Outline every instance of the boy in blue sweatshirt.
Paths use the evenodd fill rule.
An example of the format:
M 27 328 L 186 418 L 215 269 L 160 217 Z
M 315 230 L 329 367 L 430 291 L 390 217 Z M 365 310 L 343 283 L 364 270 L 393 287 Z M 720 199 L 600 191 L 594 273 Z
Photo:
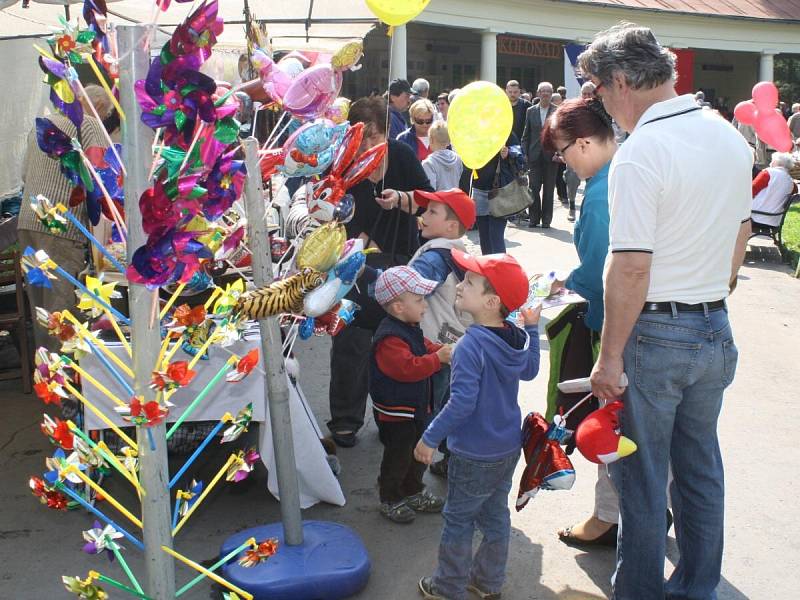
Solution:
M 485 599 L 498 599 L 504 581 L 510 535 L 510 516 L 508 501 L 513 475 L 521 450 L 521 413 L 517 400 L 519 380 L 533 380 L 539 369 L 539 347 L 538 324 L 541 308 L 523 310 L 524 331 L 506 321 L 509 314 L 523 305 L 528 297 L 528 277 L 513 257 L 503 254 L 474 257 L 453 249 L 452 258 L 467 274 L 457 288 L 456 307 L 471 314 L 475 322 L 458 342 L 452 355 L 450 400 L 425 431 L 415 450 L 417 460 L 428 465 L 432 462 L 435 448 L 446 437 L 450 453 L 447 500 L 443 511 L 444 523 L 439 552 L 439 562 L 434 575 L 420 579 L 419 589 L 427 600 L 464 600 L 470 590 Z M 476 526 L 480 528 L 484 538 L 473 560 L 472 542 Z

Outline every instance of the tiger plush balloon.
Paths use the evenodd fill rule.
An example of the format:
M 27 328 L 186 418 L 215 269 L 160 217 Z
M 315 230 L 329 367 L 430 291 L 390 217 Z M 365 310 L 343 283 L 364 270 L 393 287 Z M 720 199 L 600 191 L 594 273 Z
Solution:
M 326 278 L 326 274 L 310 269 L 306 269 L 287 278 L 241 295 L 233 311 L 252 319 L 259 319 L 284 313 L 302 313 L 304 296 L 309 292 L 323 284 Z

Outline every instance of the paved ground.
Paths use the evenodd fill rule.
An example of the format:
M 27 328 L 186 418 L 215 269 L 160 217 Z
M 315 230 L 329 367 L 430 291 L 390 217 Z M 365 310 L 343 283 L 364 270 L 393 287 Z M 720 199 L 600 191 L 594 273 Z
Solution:
M 729 303 L 740 355 L 739 373 L 726 398 L 720 433 L 727 469 L 727 544 L 719 599 L 796 599 L 800 550 L 796 489 L 800 451 L 796 442 L 799 421 L 794 411 L 800 382 L 797 336 L 800 282 L 791 278 L 783 266 L 750 261 L 743 270 L 739 289 Z M 104 558 L 82 555 L 80 533 L 93 520 L 83 512 L 56 513 L 40 507 L 27 491 L 27 477 L 41 472 L 49 445 L 37 431 L 43 406 L 35 397 L 22 395 L 18 382 L 2 382 L 0 389 L 4 417 L 0 430 L 0 599 L 38 600 L 67 597 L 60 583 L 61 574 L 83 574 L 95 567 L 121 578 L 122 573 Z M 594 467 L 576 456 L 577 481 L 572 491 L 543 493 L 512 518 L 513 539 L 504 597 L 514 600 L 594 599 L 607 597 L 614 556 L 610 549 L 586 553 L 562 545 L 555 536 L 556 530 L 586 516 L 592 506 Z M 440 517 L 423 515 L 411 526 L 390 525 L 378 515 L 375 481 L 381 449 L 371 417 L 356 448 L 339 451 L 344 470 L 340 478 L 348 500 L 346 507 L 317 506 L 304 512 L 304 518 L 336 521 L 352 527 L 364 538 L 374 564 L 369 586 L 356 597 L 362 600 L 413 600 L 419 597 L 415 589 L 417 578 L 432 571 L 440 530 Z M 212 495 L 177 540 L 177 549 L 198 560 L 212 558 L 222 540 L 239 529 L 278 520 L 278 504 L 265 492 L 265 473 L 261 472 L 250 483 L 221 489 Z M 530 272 L 571 268 L 576 260 L 565 210 L 556 208 L 555 228 L 548 231 L 508 228 L 509 250 Z M 327 419 L 328 339 L 298 345 L 303 385 L 321 423 Z M 520 397 L 524 411 L 544 409 L 545 376 L 522 386 Z M 209 454 L 198 477 L 206 479 L 223 458 Z M 183 598 L 219 597 L 209 585 Z M 130 507 L 134 500 L 117 481 L 110 485 Z M 678 553 L 671 537 L 666 569 L 670 571 Z M 143 572 L 137 551 L 128 552 L 134 571 Z M 190 579 L 188 570 L 178 569 L 179 583 Z M 545 346 L 541 372 L 547 373 L 547 354 Z M 431 480 L 434 489 L 444 491 L 440 481 Z

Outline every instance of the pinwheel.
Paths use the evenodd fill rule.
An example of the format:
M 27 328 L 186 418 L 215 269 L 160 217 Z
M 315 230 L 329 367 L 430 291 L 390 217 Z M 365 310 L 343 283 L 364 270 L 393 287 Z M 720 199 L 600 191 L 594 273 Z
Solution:
M 115 204 L 120 217 L 124 221 L 124 208 L 123 169 L 117 156 L 121 156 L 122 149 L 121 145 L 116 145 L 114 149 L 110 148 L 90 147 L 86 149 L 87 158 L 94 167 L 111 199 Z M 114 221 L 114 217 L 107 203 L 102 200 L 102 192 L 97 185 L 94 190 L 87 195 L 87 208 L 91 222 L 97 224 L 99 217 L 99 210 L 110 221 Z
M 108 597 L 107 593 L 99 586 L 93 583 L 93 579 L 89 576 L 84 581 L 77 577 L 63 576 L 62 580 L 67 591 L 73 593 L 81 600 L 106 600 Z
M 184 177 L 178 182 L 171 184 L 160 178 L 142 194 L 139 201 L 144 231 L 152 239 L 161 237 L 170 230 L 186 224 L 200 212 L 200 204 L 194 199 L 205 193 L 204 188 L 196 188 L 197 177 Z M 182 192 L 186 193 L 187 197 L 176 199 Z
M 45 347 L 39 347 L 34 356 L 35 369 L 34 374 L 34 382 L 44 382 L 54 384 L 57 388 L 60 395 L 66 398 L 66 393 L 60 388 L 70 379 L 64 370 L 62 359 L 58 354 L 50 352 Z
M 201 481 L 196 481 L 193 479 L 189 489 L 185 491 L 179 490 L 176 495 L 180 504 L 178 511 L 178 515 L 181 517 L 185 516 L 188 511 L 194 504 L 203 490 L 205 484 Z
M 241 566 L 247 568 L 260 564 L 276 554 L 278 549 L 278 538 L 272 538 L 256 544 L 253 548 L 246 550 L 237 563 Z
M 51 87 L 50 99 L 55 108 L 65 115 L 75 126 L 79 131 L 84 117 L 83 109 L 79 100 L 77 90 L 70 79 L 77 79 L 77 74 L 70 71 L 70 67 L 59 61 L 43 55 L 39 57 L 39 66 L 46 75 L 46 82 Z
M 240 451 L 231 462 L 227 469 L 226 476 L 226 481 L 238 483 L 247 478 L 252 471 L 256 462 L 260 459 L 260 455 L 253 447 L 245 452 Z
M 180 332 L 187 328 L 200 325 L 206 321 L 206 310 L 203 305 L 199 305 L 192 308 L 188 304 L 184 304 L 177 307 L 173 313 L 172 320 L 166 327 L 171 331 L 176 332 Z
M 94 521 L 94 528 L 81 532 L 86 544 L 82 547 L 82 551 L 88 554 L 100 554 L 106 550 L 109 560 L 113 562 L 114 556 L 114 550 L 118 550 L 122 547 L 114 541 L 123 538 L 123 534 L 116 530 L 113 526 L 109 525 L 102 527 L 98 521 Z
M 40 117 L 35 119 L 36 127 L 37 142 L 41 151 L 53 158 L 59 160 L 61 173 L 74 185 L 82 186 L 88 192 L 94 191 L 94 183 L 88 169 L 84 163 L 79 150 L 81 148 L 77 141 L 71 138 L 54 124 L 50 119 Z
M 124 446 L 119 450 L 123 457 L 122 462 L 125 467 L 129 472 L 134 473 L 138 472 L 138 457 L 136 451 L 128 446 Z
M 82 479 L 73 471 L 67 472 L 68 467 L 74 466 L 78 471 L 85 471 L 88 467 L 81 461 L 80 457 L 76 452 L 72 452 L 68 455 L 59 447 L 52 456 L 45 459 L 46 465 L 49 470 L 44 474 L 44 479 L 48 485 L 52 486 L 65 480 L 77 484 L 81 483 Z
M 97 446 L 90 446 L 81 438 L 74 439 L 74 450 L 77 455 L 80 462 L 88 468 L 96 470 L 104 475 L 108 475 L 111 471 L 111 467 L 99 450 Z
M 183 232 L 173 228 L 166 232 L 163 236 L 140 247 L 135 251 L 131 263 L 126 270 L 127 278 L 133 282 L 145 285 L 149 288 L 154 289 L 175 282 L 189 282 L 197 270 L 201 259 L 209 259 L 213 257 L 213 253 L 204 245 L 196 240 L 197 232 Z
M 35 477 L 29 478 L 29 486 L 34 496 L 38 497 L 41 503 L 54 510 L 66 510 L 68 507 L 68 500 L 65 495 L 47 485 L 41 478 Z
M 21 267 L 29 284 L 36 287 L 44 287 L 48 289 L 52 287 L 51 280 L 55 280 L 56 276 L 51 271 L 56 265 L 43 250 L 35 251 L 29 247 L 25 249 L 21 258 Z
M 68 221 L 45 196 L 38 194 L 35 198 L 31 198 L 30 206 L 42 225 L 52 233 L 65 232 L 67 229 Z
M 85 286 L 90 293 L 82 292 L 76 290 L 76 294 L 79 298 L 78 309 L 89 312 L 92 317 L 98 317 L 105 313 L 102 305 L 97 302 L 97 298 L 101 299 L 105 304 L 110 305 L 112 299 L 117 299 L 123 296 L 115 290 L 116 282 L 107 283 L 103 283 L 102 276 L 98 279 L 87 274 Z
M 226 375 L 226 381 L 229 382 L 234 383 L 242 381 L 257 365 L 259 361 L 259 350 L 254 348 L 238 361 L 236 367 Z
M 243 339 L 245 331 L 247 330 L 248 324 L 247 320 L 229 316 L 218 322 L 215 331 L 217 338 L 217 343 L 223 347 L 227 347 Z
M 66 451 L 70 451 L 74 449 L 75 438 L 67 423 L 57 418 L 54 421 L 48 414 L 43 414 L 44 419 L 40 425 L 41 432 L 54 444 Z
M 245 290 L 244 280 L 238 278 L 235 282 L 226 284 L 225 288 L 220 294 L 213 307 L 213 313 L 218 315 L 230 312 L 236 305 Z
M 60 312 L 55 312 L 51 313 L 40 307 L 36 307 L 36 318 L 38 323 L 47 330 L 50 335 L 56 337 L 63 342 L 73 339 L 76 335 L 76 331 L 72 324 L 65 320 Z
M 169 50 L 173 55 L 199 55 L 204 62 L 211 54 L 211 48 L 216 44 L 217 36 L 221 34 L 223 29 L 223 20 L 218 15 L 218 4 L 217 0 L 210 2 L 204 2 L 181 24 L 175 30 L 168 44 Z
M 210 220 L 216 220 L 228 211 L 242 192 L 245 178 L 245 166 L 242 160 L 233 160 L 234 152 L 230 152 L 219 156 L 208 175 L 202 182 L 208 193 L 202 204 L 203 214 Z
M 169 412 L 168 408 L 155 401 L 142 402 L 139 397 L 134 397 L 128 406 L 124 407 L 115 407 L 115 410 L 123 415 L 123 419 L 138 426 L 152 427 L 164 421 Z
M 82 15 L 85 21 L 89 27 L 88 31 L 95 34 L 95 38 L 89 41 L 96 39 L 98 43 L 102 43 L 106 36 L 106 30 L 105 23 L 107 12 L 106 0 L 84 0 Z
M 39 381 L 34 383 L 33 388 L 36 395 L 46 404 L 53 404 L 57 406 L 61 406 L 61 400 L 69 396 L 64 393 L 60 393 L 60 387 L 54 382 Z
M 196 371 L 189 369 L 187 361 L 178 361 L 170 363 L 165 371 L 154 371 L 150 386 L 153 389 L 164 391 L 170 391 L 178 388 L 187 386 L 196 375 Z
M 252 414 L 253 406 L 250 402 L 246 407 L 241 410 L 228 428 L 223 433 L 220 443 L 227 443 L 237 440 L 244 432 L 248 431 L 249 424 L 252 420 Z

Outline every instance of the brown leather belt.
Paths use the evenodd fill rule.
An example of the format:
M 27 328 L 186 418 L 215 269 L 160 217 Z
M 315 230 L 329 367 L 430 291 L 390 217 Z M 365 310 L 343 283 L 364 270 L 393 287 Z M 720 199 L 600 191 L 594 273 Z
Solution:
M 720 300 L 716 301 L 694 304 L 689 304 L 677 302 L 649 302 L 645 303 L 642 312 L 653 313 L 666 313 L 671 314 L 674 310 L 678 312 L 694 312 L 715 311 L 725 308 L 725 300 Z

